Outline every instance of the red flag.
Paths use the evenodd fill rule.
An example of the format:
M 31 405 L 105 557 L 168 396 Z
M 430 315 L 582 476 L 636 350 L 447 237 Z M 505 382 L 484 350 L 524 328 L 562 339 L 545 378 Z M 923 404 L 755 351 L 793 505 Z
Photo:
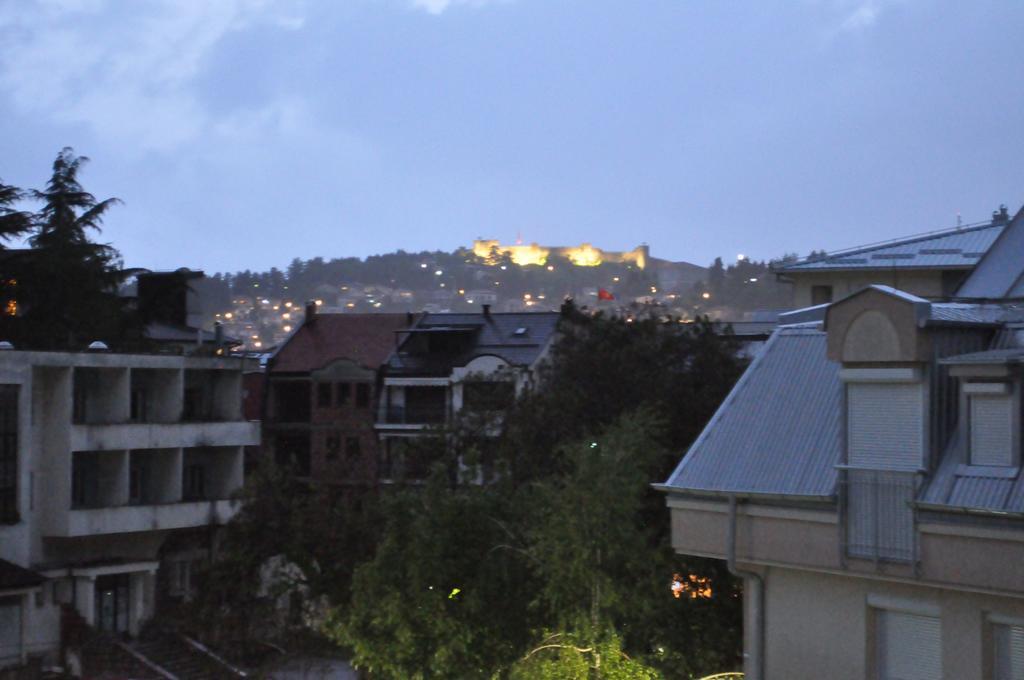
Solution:
M 598 300 L 614 300 L 615 298 L 613 294 L 604 288 L 600 288 L 598 291 Z

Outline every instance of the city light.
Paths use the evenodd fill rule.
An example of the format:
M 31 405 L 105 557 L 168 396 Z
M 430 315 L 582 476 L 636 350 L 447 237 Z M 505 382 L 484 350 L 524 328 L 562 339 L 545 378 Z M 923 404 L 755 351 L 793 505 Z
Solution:
M 704 299 L 709 299 L 711 296 L 712 295 L 708 292 L 705 292 L 700 296 Z
M 552 265 L 548 265 L 547 267 L 547 271 L 554 271 L 554 267 Z
M 284 324 L 283 329 L 285 332 L 289 332 L 292 330 L 292 326 L 290 325 L 285 325 Z
M 420 266 L 421 268 L 425 269 L 428 267 L 427 263 L 421 263 Z
M 322 306 L 323 304 L 323 300 L 319 299 L 316 299 L 315 301 L 315 305 L 318 306 Z
M 286 301 L 284 304 L 285 307 L 289 308 L 293 306 L 293 303 L 289 301 Z
M 289 320 L 291 317 L 290 313 L 285 312 L 287 313 L 282 314 L 282 319 Z
M 746 256 L 742 253 L 736 255 L 738 256 L 736 257 L 737 261 L 742 261 L 746 259 Z
M 224 317 L 229 320 L 233 318 L 233 314 L 230 312 L 228 312 L 224 314 Z
M 439 269 L 437 270 L 435 270 L 434 274 L 437 276 L 441 276 L 443 273 L 443 271 Z
M 620 277 L 616 276 L 614 277 L 613 278 L 613 282 L 618 282 L 620 281 Z

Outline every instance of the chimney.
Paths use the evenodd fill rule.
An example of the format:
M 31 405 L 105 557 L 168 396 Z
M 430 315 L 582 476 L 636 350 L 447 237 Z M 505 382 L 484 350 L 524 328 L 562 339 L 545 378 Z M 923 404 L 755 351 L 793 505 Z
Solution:
M 410 311 L 406 311 L 406 326 L 410 328 L 413 324 L 415 319 L 415 315 Z
M 1001 204 L 998 211 L 994 211 L 992 214 L 992 224 L 1007 224 L 1010 218 L 1007 206 L 1005 204 Z
M 304 324 L 310 324 L 314 322 L 317 314 L 316 303 L 314 300 L 307 300 L 305 307 L 305 313 Z
M 216 347 L 219 348 L 224 344 L 224 340 L 223 325 L 219 320 L 214 323 L 214 342 Z
M 482 306 L 483 316 L 486 318 L 490 318 L 490 311 L 491 305 L 489 304 L 482 304 Z

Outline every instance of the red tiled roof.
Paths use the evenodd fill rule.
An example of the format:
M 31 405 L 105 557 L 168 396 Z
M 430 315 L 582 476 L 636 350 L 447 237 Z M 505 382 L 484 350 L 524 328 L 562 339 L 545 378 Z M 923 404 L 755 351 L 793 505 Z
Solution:
M 408 318 L 405 313 L 341 314 L 326 313 L 317 315 L 313 323 L 305 323 L 286 342 L 275 355 L 270 366 L 270 373 L 304 373 L 319 369 L 337 359 L 349 359 L 368 368 L 375 370 L 385 361 L 395 346 L 395 331 L 408 327 Z

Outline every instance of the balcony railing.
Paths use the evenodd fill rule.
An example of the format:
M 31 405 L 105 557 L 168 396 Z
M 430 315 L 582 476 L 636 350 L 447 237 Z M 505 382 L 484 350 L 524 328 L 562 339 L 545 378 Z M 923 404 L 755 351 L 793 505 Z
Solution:
M 884 561 L 908 563 L 916 561 L 917 555 L 913 503 L 917 486 L 917 473 L 908 471 L 874 470 L 847 467 L 844 471 L 846 490 L 846 555 L 852 557 Z
M 387 406 L 385 413 L 385 422 L 389 424 L 412 425 L 424 425 L 445 423 L 446 417 L 446 410 L 444 406 L 393 406 Z

